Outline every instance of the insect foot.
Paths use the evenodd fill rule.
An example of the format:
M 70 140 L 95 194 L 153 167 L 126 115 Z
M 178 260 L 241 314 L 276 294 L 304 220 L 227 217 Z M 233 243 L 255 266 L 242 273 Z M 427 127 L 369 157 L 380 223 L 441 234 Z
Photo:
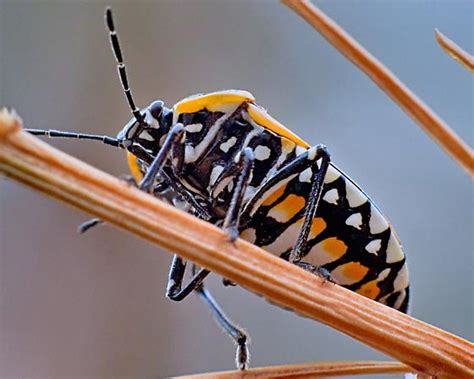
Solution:
M 322 267 L 313 265 L 305 262 L 295 262 L 294 264 L 302 268 L 307 271 L 311 272 L 311 273 L 316 275 L 323 279 L 323 285 L 327 282 L 335 284 L 337 284 L 337 281 L 333 278 L 328 270 Z
M 84 222 L 78 226 L 77 230 L 79 234 L 83 234 L 92 228 L 96 226 L 104 223 L 105 222 L 97 218 L 93 218 Z
M 236 364 L 238 369 L 240 370 L 244 370 L 248 368 L 249 360 L 249 351 L 247 345 L 247 337 L 245 334 L 241 334 L 237 341 L 238 347 L 237 345 L 236 358 Z
M 119 179 L 123 181 L 129 185 L 133 187 L 134 187 L 138 188 L 138 184 L 135 178 L 131 175 L 121 175 L 120 174 Z
M 237 228 L 234 224 L 233 226 L 228 227 L 224 230 L 227 232 L 228 236 L 228 241 L 232 243 L 234 243 L 237 239 L 239 237 L 239 233 Z

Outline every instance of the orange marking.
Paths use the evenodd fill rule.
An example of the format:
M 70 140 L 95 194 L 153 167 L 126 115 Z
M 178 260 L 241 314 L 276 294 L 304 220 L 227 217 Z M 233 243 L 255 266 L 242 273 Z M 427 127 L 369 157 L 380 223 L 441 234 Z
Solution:
M 348 282 L 353 283 L 357 282 L 364 278 L 368 271 L 368 268 L 356 262 L 351 262 L 346 264 L 339 266 L 336 270 L 340 271 L 341 275 L 346 278 Z
M 246 91 L 232 90 L 225 91 L 221 91 L 202 95 L 192 96 L 184 99 L 174 105 L 174 113 L 178 114 L 185 113 L 193 113 L 205 109 L 212 111 L 218 110 L 223 106 L 229 104 L 237 104 L 245 102 L 252 102 L 256 100 L 253 95 Z
M 271 117 L 264 109 L 254 104 L 250 103 L 248 107 L 248 112 L 251 118 L 258 124 L 272 131 L 278 135 L 286 138 L 292 141 L 298 145 L 307 148 L 311 146 L 295 134 L 284 126 L 279 122 Z
M 377 280 L 373 280 L 361 286 L 356 292 L 364 296 L 369 298 L 374 299 L 379 295 L 380 291 L 380 289 L 377 284 Z
M 347 246 L 344 242 L 340 240 L 335 237 L 331 237 L 322 241 L 322 246 L 325 252 L 329 255 L 336 259 L 340 258 L 341 257 L 345 254 L 347 250 Z
M 281 142 L 282 152 L 284 152 L 288 154 L 292 152 L 294 149 L 296 144 L 292 141 L 288 139 L 283 137 L 282 139 L 281 137 Z
M 321 233 L 326 227 L 326 223 L 323 218 L 318 217 L 314 218 L 312 224 L 309 235 L 309 239 L 313 239 Z M 300 219 L 304 221 L 304 218 Z
M 239 237 L 248 241 L 252 243 L 254 243 L 256 239 L 256 234 L 255 229 L 249 228 L 247 229 L 246 229 L 240 233 Z
M 137 183 L 138 183 L 143 179 L 143 175 L 138 164 L 138 159 L 136 156 L 129 152 L 127 152 L 127 162 L 131 173 Z
M 271 205 L 280 198 L 283 194 L 285 190 L 286 186 L 286 184 L 280 187 L 276 190 L 266 199 L 264 201 L 262 204 L 262 206 L 267 206 Z
M 303 197 L 292 194 L 290 194 L 281 202 L 269 210 L 268 215 L 278 221 L 283 223 L 288 221 L 304 208 L 306 201 Z

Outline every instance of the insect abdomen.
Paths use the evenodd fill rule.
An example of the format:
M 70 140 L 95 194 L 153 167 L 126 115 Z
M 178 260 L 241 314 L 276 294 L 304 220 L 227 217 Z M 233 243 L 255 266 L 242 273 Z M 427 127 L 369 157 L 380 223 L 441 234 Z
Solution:
M 385 218 L 367 196 L 345 175 L 336 167 L 331 165 L 325 178 L 325 183 L 308 239 L 308 243 L 302 261 L 328 270 L 335 281 L 345 287 L 363 295 L 401 310 L 405 312 L 408 301 L 408 274 L 404 255 L 397 237 Z M 260 203 L 252 212 L 253 216 L 242 232 L 241 237 L 287 260 L 304 220 L 304 211 L 310 187 L 309 174 L 301 173 L 263 195 L 264 199 Z

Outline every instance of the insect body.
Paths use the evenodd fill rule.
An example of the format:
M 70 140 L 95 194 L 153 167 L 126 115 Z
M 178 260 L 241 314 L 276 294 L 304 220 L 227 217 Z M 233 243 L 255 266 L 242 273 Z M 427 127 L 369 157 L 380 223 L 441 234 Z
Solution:
M 155 119 L 153 127 L 137 128 L 133 137 L 129 131 L 137 126 L 128 127 L 120 134 L 130 139 L 123 140 L 137 156 L 132 154 L 129 160 L 132 172 L 139 173 L 135 179 L 140 180 L 151 164 L 151 157 L 156 156 L 162 147 L 156 142 L 174 125 L 181 123 L 185 129 L 179 145 L 162 170 L 176 193 L 193 200 L 193 205 L 210 221 L 222 225 L 229 210 L 233 194 L 238 182 L 238 163 L 245 149 L 251 149 L 253 165 L 239 205 L 239 217 L 238 232 L 241 237 L 285 259 L 289 259 L 305 221 L 305 212 L 312 200 L 318 204 L 309 226 L 308 234 L 293 260 L 326 269 L 337 283 L 398 309 L 406 310 L 408 297 L 408 279 L 404 256 L 397 237 L 387 221 L 375 205 L 353 181 L 332 163 L 327 166 L 326 173 L 322 173 L 323 148 L 317 147 L 309 148 L 307 144 L 269 116 L 263 109 L 256 105 L 253 96 L 243 91 L 224 91 L 187 98 L 175 105 L 172 110 L 163 110 L 170 125 Z M 314 178 L 323 182 L 319 202 L 309 197 Z M 137 150 L 139 146 L 151 155 L 148 159 Z M 152 121 L 152 107 L 144 113 Z
M 331 163 L 327 149 L 321 145 L 312 147 L 267 114 L 265 110 L 256 104 L 254 97 L 246 91 L 230 90 L 186 98 L 169 109 L 159 100 L 142 110 L 137 109 L 130 91 L 124 64 L 110 10 L 107 10 L 106 19 L 123 86 L 134 117 L 115 138 L 75 134 L 65 132 L 31 131 L 36 134 L 97 139 L 127 150 L 129 167 L 140 188 L 167 200 L 184 202 L 188 211 L 227 230 L 231 241 L 239 236 L 284 259 L 316 274 L 328 277 L 343 286 L 370 298 L 402 311 L 407 311 L 409 293 L 408 273 L 400 243 L 389 223 L 369 197 L 345 174 Z M 203 282 L 210 271 L 193 267 L 193 277 L 183 289 L 186 262 L 176 255 L 171 267 L 167 296 L 174 300 L 180 301 L 193 291 L 199 293 L 210 307 L 214 316 L 235 340 L 238 346 L 237 361 L 239 367 L 244 369 L 248 357 L 245 334 L 228 320 L 205 288 Z

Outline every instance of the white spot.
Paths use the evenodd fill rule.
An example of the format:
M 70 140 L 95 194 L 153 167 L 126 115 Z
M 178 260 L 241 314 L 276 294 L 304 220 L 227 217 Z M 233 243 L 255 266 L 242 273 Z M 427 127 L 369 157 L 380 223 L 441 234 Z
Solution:
M 395 288 L 393 292 L 385 296 L 378 301 L 384 304 L 387 304 L 387 300 L 393 296 L 396 292 L 399 292 L 397 298 L 395 302 L 392 302 L 393 306 L 395 309 L 399 309 L 405 299 L 407 294 L 405 289 L 399 289 Z
M 299 177 L 299 181 L 302 182 L 306 182 L 310 183 L 311 181 L 312 176 L 312 172 L 311 168 L 307 168 L 307 169 L 300 173 Z
M 336 204 L 339 198 L 338 192 L 337 189 L 334 188 L 326 192 L 327 193 L 323 196 L 323 200 L 329 203 Z
M 234 136 L 228 139 L 228 140 L 224 142 L 220 145 L 220 149 L 225 153 L 227 153 L 232 146 L 234 146 L 237 140 L 238 139 Z
M 231 180 L 228 185 L 227 188 L 229 193 L 232 192 L 234 186 L 234 182 L 235 181 Z
M 318 159 L 316 163 L 318 170 L 320 170 L 322 166 L 323 160 L 323 158 L 319 158 L 321 159 Z
M 317 148 L 315 147 L 313 147 L 308 150 L 308 160 L 312 160 L 311 161 L 315 159 L 316 157 L 317 152 Z
M 408 271 L 406 264 L 400 269 L 400 270 L 396 278 L 393 283 L 395 291 L 405 289 L 408 285 L 409 284 Z
M 194 149 L 193 147 L 189 145 L 185 145 L 185 151 L 184 156 L 186 157 L 190 157 L 193 153 L 194 155 Z
M 381 242 L 383 242 L 379 239 L 377 239 L 370 242 L 370 243 L 366 245 L 365 249 L 370 253 L 377 255 L 377 254 L 381 247 Z
M 400 308 L 406 296 L 406 291 L 404 290 L 402 291 L 401 291 L 395 303 L 394 302 L 394 306 L 396 309 Z
M 391 233 L 387 248 L 386 258 L 386 262 L 388 263 L 392 263 L 397 262 L 403 259 L 404 258 L 404 254 L 403 253 L 399 242 L 394 234 L 393 230 L 392 229 Z
M 387 278 L 391 270 L 390 268 L 386 268 L 388 269 L 384 269 L 378 276 L 377 279 L 379 282 L 382 281 Z
M 289 225 L 287 229 L 282 232 L 272 243 L 263 247 L 266 250 L 276 255 L 280 255 L 286 251 L 292 248 L 295 243 L 301 229 L 301 223 L 293 223 Z M 306 257 L 304 259 L 306 262 Z
M 319 243 L 315 245 L 303 259 L 303 261 L 311 264 L 317 266 L 321 266 L 334 261 L 338 259 L 338 258 L 333 256 L 326 251 L 323 247 L 321 243 Z
M 325 176 L 324 183 L 326 184 L 331 183 L 338 179 L 340 176 L 340 174 L 333 166 L 329 165 L 327 172 Z
M 295 148 L 295 143 L 282 137 L 281 140 L 281 146 L 282 152 L 285 156 L 291 153 Z
M 298 156 L 308 151 L 307 149 L 301 146 L 297 145 L 296 144 L 295 155 Z
M 378 210 L 378 209 L 371 204 L 371 214 L 369 223 L 370 231 L 372 234 L 376 234 L 380 233 L 384 231 L 389 227 L 388 223 L 382 215 Z
M 254 243 L 256 240 L 256 234 L 255 229 L 251 228 L 250 228 L 243 230 L 240 234 L 240 238 L 242 238 L 251 243 Z
M 263 161 L 269 158 L 270 157 L 271 151 L 267 146 L 259 145 L 254 150 L 255 159 L 262 161 Z
M 228 176 L 219 181 L 219 182 L 214 189 L 212 193 L 213 198 L 214 197 L 217 197 L 225 188 L 229 183 L 233 183 L 232 177 Z M 210 185 L 209 188 L 211 187 Z
M 272 218 L 278 222 L 283 224 L 289 221 L 293 215 L 285 210 L 286 209 L 281 209 L 273 207 L 269 211 L 267 215 L 267 216 Z
M 244 194 L 243 200 L 243 204 L 245 204 L 249 199 L 253 197 L 256 191 L 256 188 L 250 185 L 248 185 L 246 190 Z M 253 173 L 252 171 L 250 175 L 249 181 L 250 183 L 252 176 L 253 178 Z
M 152 116 L 150 111 L 148 109 L 145 114 L 145 120 L 146 124 L 152 128 L 157 129 L 160 127 L 160 126 L 157 120 Z
M 240 150 L 236 155 L 235 153 L 234 159 L 234 163 L 238 163 L 240 159 L 241 154 Z
M 359 206 L 363 204 L 368 200 L 366 195 L 358 188 L 348 179 L 346 179 L 346 197 L 348 201 L 350 207 L 354 208 Z
M 215 166 L 212 170 L 210 177 L 210 184 L 211 186 L 215 184 L 219 177 L 222 172 L 223 172 L 224 168 L 223 166 Z
M 359 213 L 355 213 L 348 217 L 345 222 L 346 225 L 352 226 L 360 230 L 361 229 L 362 221 L 362 215 Z
M 190 163 L 196 161 L 203 153 L 206 149 L 212 142 L 215 138 L 221 126 L 228 118 L 230 114 L 225 114 L 220 118 L 211 126 L 203 139 L 197 146 L 193 147 L 188 145 L 185 149 L 185 163 Z
M 197 133 L 201 131 L 203 127 L 203 125 L 199 123 L 194 123 L 196 124 L 189 124 L 185 126 L 185 130 L 190 133 Z
M 139 138 L 142 139 L 153 142 L 154 140 L 154 139 L 149 133 L 147 130 L 144 130 L 144 131 L 140 133 Z

